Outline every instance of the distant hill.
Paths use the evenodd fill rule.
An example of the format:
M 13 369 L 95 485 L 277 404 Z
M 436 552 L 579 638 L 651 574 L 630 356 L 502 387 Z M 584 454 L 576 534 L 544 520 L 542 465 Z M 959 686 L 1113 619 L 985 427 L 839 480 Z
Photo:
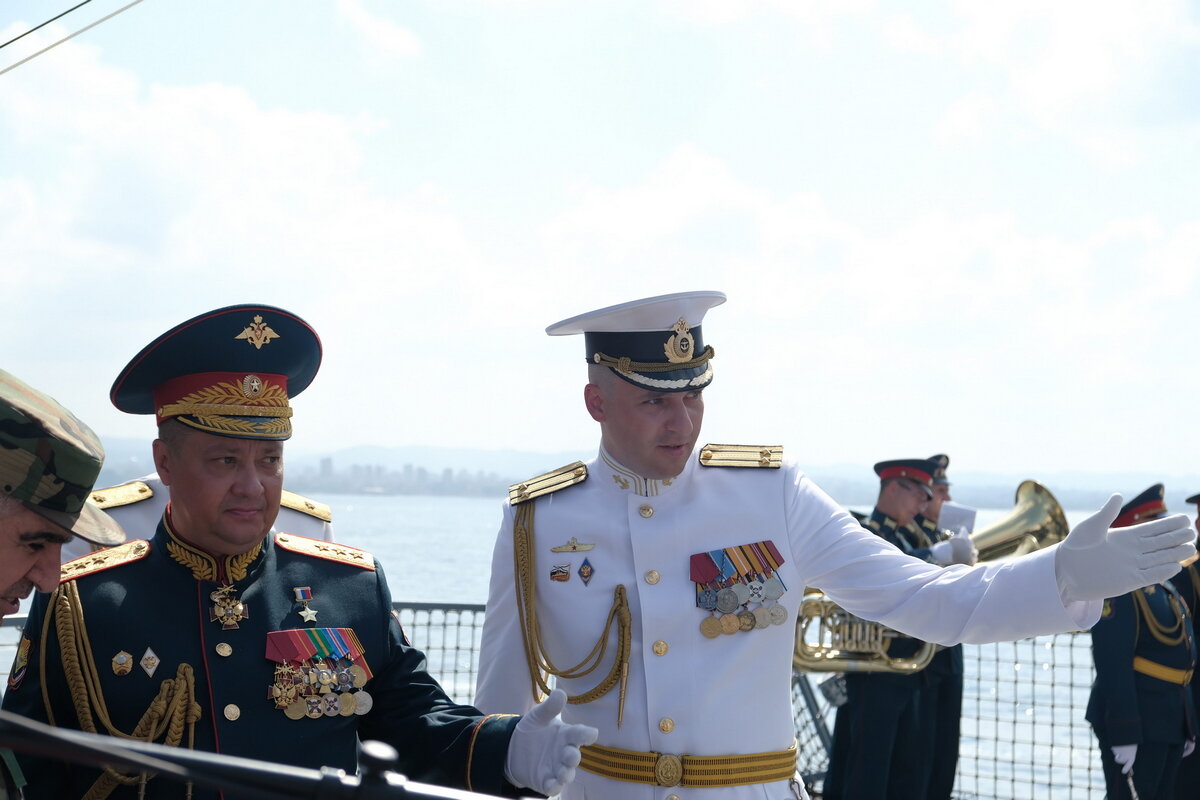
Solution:
M 319 496 L 321 491 L 345 491 L 346 476 L 354 470 L 380 474 L 424 471 L 431 481 L 471 476 L 470 486 L 460 485 L 461 493 L 495 494 L 510 484 L 575 461 L 591 459 L 595 451 L 550 453 L 423 446 L 389 447 L 362 445 L 326 452 L 288 448 L 288 485 Z M 1187 496 L 1200 492 L 1200 476 L 1171 476 L 1136 473 L 1109 474 L 1074 472 L 1018 475 L 952 470 L 952 493 L 957 502 L 977 508 L 1009 508 L 1017 486 L 1025 479 L 1034 479 L 1051 490 L 1065 510 L 1081 510 L 1100 507 L 1112 491 L 1120 491 L 1128 498 L 1160 480 L 1167 486 L 1167 506 L 1173 511 L 1192 513 L 1196 510 L 1183 502 Z M 809 476 L 839 503 L 856 508 L 871 508 L 879 488 L 869 465 L 842 465 L 804 465 Z M 111 486 L 154 471 L 149 439 L 110 438 L 104 441 L 108 456 L 98 485 Z M 326 458 L 336 480 L 322 469 Z

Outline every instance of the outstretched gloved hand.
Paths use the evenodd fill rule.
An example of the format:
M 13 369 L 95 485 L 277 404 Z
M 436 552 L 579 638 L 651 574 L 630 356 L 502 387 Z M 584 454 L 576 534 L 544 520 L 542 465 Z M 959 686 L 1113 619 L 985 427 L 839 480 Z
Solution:
M 976 563 L 978 556 L 978 551 L 972 540 L 968 531 L 963 527 L 948 540 L 951 545 L 953 562 L 970 566 Z
M 1100 510 L 1076 526 L 1058 547 L 1055 565 L 1058 586 L 1064 601 L 1091 601 L 1120 596 L 1138 588 L 1168 579 L 1180 570 L 1180 562 L 1195 554 L 1195 533 L 1187 516 L 1178 514 L 1122 528 L 1108 528 L 1119 512 L 1122 501 L 1121 494 L 1114 494 Z
M 596 742 L 598 730 L 588 725 L 564 723 L 559 716 L 566 703 L 566 693 L 556 688 L 546 699 L 523 716 L 516 726 L 510 740 L 505 769 L 506 777 L 514 786 L 528 788 L 548 796 L 557 795 L 574 777 L 576 769 L 581 759 L 580 747 Z
M 1114 762 L 1121 767 L 1122 774 L 1127 774 L 1132 770 L 1136 756 L 1138 747 L 1137 743 L 1128 745 L 1112 746 Z

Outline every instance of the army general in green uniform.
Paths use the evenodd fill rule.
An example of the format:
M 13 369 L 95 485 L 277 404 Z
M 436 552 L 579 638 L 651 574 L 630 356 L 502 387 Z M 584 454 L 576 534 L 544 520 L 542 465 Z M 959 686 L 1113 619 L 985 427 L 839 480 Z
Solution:
M 271 531 L 281 499 L 284 441 L 292 434 L 290 398 L 308 386 L 321 362 L 320 340 L 303 319 L 269 306 L 233 306 L 196 317 L 161 335 L 130 362 L 113 384 L 111 399 L 124 412 L 156 414 L 160 435 L 153 445 L 155 465 L 172 498 L 152 540 L 134 540 L 63 565 L 61 587 L 38 598 L 30 615 L 4 703 L 5 708 L 56 726 L 306 767 L 356 769 L 358 741 L 378 738 L 400 751 L 398 769 L 415 780 L 513 797 L 523 787 L 554 794 L 573 776 L 580 745 L 594 739 L 594 729 L 560 722 L 561 694 L 524 717 L 489 715 L 451 701 L 427 671 L 423 654 L 409 645 L 393 613 L 388 586 L 376 560 L 363 550 Z M 28 798 L 213 798 L 215 794 L 158 777 L 24 758 Z

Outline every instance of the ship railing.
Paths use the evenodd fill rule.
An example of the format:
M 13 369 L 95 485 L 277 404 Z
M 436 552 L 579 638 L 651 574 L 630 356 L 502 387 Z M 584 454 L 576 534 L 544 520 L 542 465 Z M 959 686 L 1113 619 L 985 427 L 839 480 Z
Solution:
M 1082 799 L 1103 796 L 1104 784 L 1095 739 L 1083 715 L 1094 673 L 1090 652 L 1090 636 L 1059 634 L 1012 642 L 964 646 L 964 685 L 959 762 L 953 797 L 959 800 L 1010 800 L 1015 797 Z M 394 608 L 411 643 L 425 652 L 430 672 L 457 702 L 472 704 L 484 615 L 484 605 L 410 602 L 396 602 Z M 832 678 L 826 674 L 795 674 L 792 686 L 800 769 L 809 785 L 819 790 L 826 765 L 835 709 L 820 685 Z M 0 622 L 0 680 L 6 683 L 25 615 L 13 615 Z

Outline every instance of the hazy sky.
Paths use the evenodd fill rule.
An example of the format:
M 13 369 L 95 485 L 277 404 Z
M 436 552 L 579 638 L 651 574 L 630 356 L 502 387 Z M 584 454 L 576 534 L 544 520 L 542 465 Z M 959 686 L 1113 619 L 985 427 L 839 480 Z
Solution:
M 283 306 L 312 322 L 326 345 L 321 375 L 295 402 L 298 447 L 335 449 L 352 443 L 423 444 L 548 451 L 592 448 L 598 432 L 582 407 L 583 341 L 544 335 L 546 325 L 593 308 L 652 294 L 718 288 L 730 298 L 705 318 L 705 338 L 716 350 L 704 441 L 785 444 L 803 463 L 860 463 L 946 451 L 962 469 L 1026 472 L 1140 470 L 1200 478 L 1192 446 L 1200 373 L 1194 367 L 1200 294 L 1200 17 L 1186 1 L 942 3 L 519 0 L 147 1 L 0 77 L 0 273 L 4 284 L 3 367 L 55 395 L 105 436 L 150 435 L 151 420 L 116 413 L 106 398 L 115 374 L 145 343 L 184 318 L 229 303 L 260 302 Z M 0 70 L 125 4 L 99 0 L 0 51 Z M 73 4 L 7 0 L 0 6 L 0 41 L 6 41 Z

